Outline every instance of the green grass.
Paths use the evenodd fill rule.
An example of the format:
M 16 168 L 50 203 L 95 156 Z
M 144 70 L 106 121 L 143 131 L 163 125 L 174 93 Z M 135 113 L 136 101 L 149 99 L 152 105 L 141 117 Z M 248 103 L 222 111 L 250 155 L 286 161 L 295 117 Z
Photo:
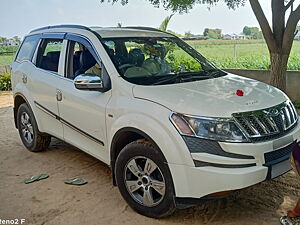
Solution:
M 0 66 L 3 65 L 8 65 L 12 63 L 14 56 L 14 54 L 1 55 L 0 53 Z
M 253 69 L 268 69 L 270 64 L 269 53 L 266 45 L 264 41 L 260 40 L 255 40 L 226 41 L 220 40 L 218 41 L 188 41 L 188 43 L 217 66 L 221 68 L 230 68 Z M 300 41 L 294 41 L 289 60 L 288 66 L 288 70 L 300 70 Z M 236 59 L 234 56 L 234 43 L 236 47 Z
M 297 109 L 300 109 L 300 102 L 298 102 L 294 104 Z

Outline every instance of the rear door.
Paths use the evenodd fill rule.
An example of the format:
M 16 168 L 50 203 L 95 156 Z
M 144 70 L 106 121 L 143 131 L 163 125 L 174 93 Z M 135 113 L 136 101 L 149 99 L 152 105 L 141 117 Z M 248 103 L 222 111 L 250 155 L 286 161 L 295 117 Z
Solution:
M 59 118 L 58 104 L 56 100 L 60 98 L 60 93 L 57 87 L 62 80 L 64 79 L 62 70 L 63 66 L 63 61 L 62 52 L 64 43 L 63 40 L 65 34 L 43 34 L 33 60 L 36 67 L 35 68 L 30 75 L 28 83 L 29 88 L 32 95 L 35 106 L 37 108 L 36 113 L 36 117 L 38 121 L 40 131 L 48 133 L 59 138 L 63 138 L 63 130 L 62 125 L 58 118 Z
M 89 40 L 81 36 L 69 34 L 65 37 L 68 41 L 66 52 L 65 79 L 61 80 L 58 87 L 62 94 L 62 100 L 58 102 L 60 115 L 64 130 L 64 140 L 74 145 L 105 162 L 108 163 L 109 156 L 106 150 L 106 125 L 105 114 L 106 106 L 111 96 L 111 91 L 103 93 L 98 91 L 85 91 L 76 89 L 73 82 L 74 78 L 78 75 L 86 73 L 91 73 L 101 77 L 106 71 L 96 50 Z M 83 56 L 89 58 L 84 60 Z

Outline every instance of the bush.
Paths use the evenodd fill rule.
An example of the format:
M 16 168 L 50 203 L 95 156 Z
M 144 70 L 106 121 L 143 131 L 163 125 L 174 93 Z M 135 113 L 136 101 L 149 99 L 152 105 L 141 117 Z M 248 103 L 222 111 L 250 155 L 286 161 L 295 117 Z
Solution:
M 10 74 L 3 74 L 1 75 L 0 73 L 0 91 L 7 91 L 11 90 L 11 85 Z

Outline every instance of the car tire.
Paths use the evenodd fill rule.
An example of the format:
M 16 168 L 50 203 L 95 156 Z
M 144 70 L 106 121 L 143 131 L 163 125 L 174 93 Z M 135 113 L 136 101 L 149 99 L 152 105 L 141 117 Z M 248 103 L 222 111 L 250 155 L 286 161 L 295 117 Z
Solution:
M 34 152 L 39 152 L 44 150 L 47 149 L 51 141 L 51 136 L 39 132 L 37 124 L 34 116 L 33 113 L 26 103 L 24 103 L 19 106 L 17 113 L 17 124 L 20 137 L 24 145 L 29 151 Z
M 115 176 L 117 185 L 121 194 L 130 207 L 139 213 L 148 217 L 157 218 L 165 217 L 172 214 L 176 210 L 174 196 L 175 196 L 174 187 L 171 174 L 165 159 L 159 149 L 149 142 L 144 140 L 139 140 L 130 143 L 123 148 L 117 158 L 115 166 Z

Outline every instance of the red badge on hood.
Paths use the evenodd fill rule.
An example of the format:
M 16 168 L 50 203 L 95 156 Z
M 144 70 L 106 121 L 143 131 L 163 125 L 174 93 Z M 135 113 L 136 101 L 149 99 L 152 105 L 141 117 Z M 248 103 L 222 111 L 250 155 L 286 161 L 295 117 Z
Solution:
M 239 88 L 236 92 L 236 95 L 239 96 L 243 96 L 244 94 L 245 93 L 241 90 Z

